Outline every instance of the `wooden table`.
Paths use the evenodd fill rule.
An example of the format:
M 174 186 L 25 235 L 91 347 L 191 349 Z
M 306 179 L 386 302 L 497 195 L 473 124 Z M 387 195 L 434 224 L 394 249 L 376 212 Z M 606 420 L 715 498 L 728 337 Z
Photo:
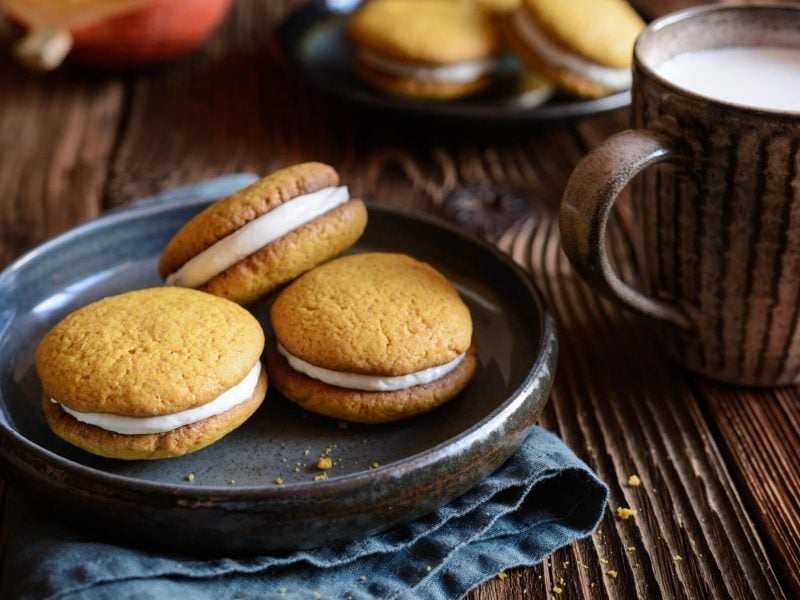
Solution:
M 530 272 L 560 324 L 561 355 L 557 381 L 541 425 L 559 434 L 611 487 L 611 501 L 603 524 L 592 537 L 557 552 L 540 567 L 516 569 L 481 586 L 470 598 L 657 598 L 767 598 L 800 596 L 800 389 L 761 391 L 721 386 L 681 370 L 656 349 L 646 324 L 603 300 L 578 280 L 560 249 L 555 215 L 566 178 L 582 154 L 628 123 L 628 111 L 580 121 L 496 131 L 438 128 L 431 124 L 410 125 L 367 114 L 321 97 L 299 84 L 273 60 L 268 37 L 277 19 L 295 2 L 238 0 L 230 17 L 202 52 L 171 66 L 139 73 L 103 74 L 71 69 L 44 76 L 25 72 L 8 58 L 9 32 L 3 34 L 0 50 L 0 267 L 44 240 L 111 207 L 181 184 L 235 171 L 265 173 L 284 165 L 314 158 L 332 163 L 356 195 L 444 214 L 493 239 Z M 613 254 L 628 277 L 635 272 L 627 241 L 624 205 L 613 231 Z M 639 513 L 625 522 L 614 517 L 616 507 L 634 507 Z M 630 474 L 641 477 L 641 487 L 626 486 Z

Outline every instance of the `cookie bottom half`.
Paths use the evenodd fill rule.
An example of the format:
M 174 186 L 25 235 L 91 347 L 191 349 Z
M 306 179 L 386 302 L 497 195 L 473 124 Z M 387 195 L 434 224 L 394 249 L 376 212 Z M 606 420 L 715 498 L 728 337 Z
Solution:
M 373 69 L 356 60 L 354 66 L 355 73 L 369 84 L 393 95 L 418 100 L 448 101 L 470 95 L 486 89 L 492 83 L 492 77 L 487 75 L 481 76 L 471 81 L 456 83 L 443 83 L 390 75 Z
M 476 347 L 473 341 L 464 358 L 454 370 L 436 381 L 402 390 L 383 392 L 373 392 L 339 388 L 309 377 L 293 369 L 279 352 L 275 340 L 268 343 L 267 360 L 273 384 L 284 396 L 309 411 L 331 417 L 354 422 L 372 424 L 392 422 L 430 411 L 456 396 L 475 375 L 478 363 Z
M 60 405 L 52 403 L 46 395 L 42 400 L 42 408 L 46 419 L 52 431 L 60 438 L 86 451 L 103 457 L 130 460 L 145 460 L 178 457 L 201 449 L 215 442 L 241 425 L 256 411 L 265 398 L 267 387 L 267 379 L 266 372 L 263 368 L 257 385 L 251 398 L 220 414 L 162 433 L 129 435 L 113 432 L 79 421 L 64 411 Z

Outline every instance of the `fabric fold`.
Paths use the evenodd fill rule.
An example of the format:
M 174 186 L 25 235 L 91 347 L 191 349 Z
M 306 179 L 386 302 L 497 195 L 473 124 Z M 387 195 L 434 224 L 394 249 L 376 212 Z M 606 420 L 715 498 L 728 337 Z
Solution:
M 434 512 L 398 528 L 365 539 L 285 554 L 237 559 L 201 559 L 175 554 L 155 554 L 132 547 L 118 546 L 57 519 L 51 511 L 42 511 L 17 489 L 9 489 L 4 515 L 5 559 L 1 578 L 3 598 L 75 599 L 192 597 L 196 599 L 243 598 L 309 599 L 320 598 L 452 599 L 461 597 L 478 584 L 509 568 L 536 564 L 557 549 L 591 533 L 603 515 L 608 493 L 606 486 L 555 435 L 535 427 L 512 459 L 466 494 Z

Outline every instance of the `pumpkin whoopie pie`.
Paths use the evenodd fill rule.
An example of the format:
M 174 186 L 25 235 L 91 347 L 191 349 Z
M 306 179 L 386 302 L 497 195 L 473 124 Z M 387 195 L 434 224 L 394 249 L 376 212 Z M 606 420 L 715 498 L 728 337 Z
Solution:
M 414 99 L 447 100 L 464 96 L 484 89 L 491 83 L 496 65 L 497 35 L 488 15 L 473 3 L 460 0 L 371 0 L 363 5 L 353 14 L 348 23 L 348 34 L 353 46 L 353 62 L 356 73 L 369 84 L 389 93 Z
M 336 418 L 363 423 L 380 423 L 394 421 L 431 410 L 455 396 L 470 380 L 478 369 L 470 311 L 447 279 L 429 265 L 402 254 L 364 253 L 339 258 L 309 272 L 282 291 L 271 308 L 271 322 L 276 338 L 269 343 L 267 358 L 273 384 L 288 398 L 310 411 Z
M 332 167 L 318 162 L 309 162 L 281 169 L 203 210 L 184 225 L 169 242 L 160 259 L 159 270 L 168 285 L 200 289 L 242 304 L 251 304 L 267 293 L 317 265 L 336 256 L 355 243 L 364 231 L 367 220 L 366 208 L 361 200 L 351 199 L 347 187 L 339 185 L 338 175 Z
M 237 304 L 199 291 L 164 287 L 130 292 L 100 300 L 71 313 L 48 332 L 35 351 L 35 364 L 43 389 L 42 407 L 47 421 L 54 433 L 68 442 L 96 455 L 122 459 L 153 459 L 180 456 L 205 447 L 238 427 L 260 406 L 266 394 L 267 378 L 260 360 L 264 345 L 264 333 L 255 317 Z
M 508 43 L 519 56 L 565 91 L 583 97 L 598 97 L 629 88 L 631 84 L 631 67 L 634 42 L 645 26 L 644 22 L 625 0 L 521 0 L 518 7 L 504 16 L 502 22 Z

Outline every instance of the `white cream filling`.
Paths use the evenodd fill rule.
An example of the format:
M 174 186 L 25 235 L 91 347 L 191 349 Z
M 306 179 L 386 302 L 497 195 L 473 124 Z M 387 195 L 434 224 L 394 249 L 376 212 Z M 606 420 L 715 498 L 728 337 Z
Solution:
M 251 398 L 258 383 L 262 367 L 260 359 L 241 382 L 225 392 L 209 403 L 183 411 L 172 414 L 152 417 L 135 417 L 118 415 L 107 413 L 83 413 L 71 409 L 51 398 L 52 403 L 59 404 L 64 411 L 79 421 L 98 427 L 105 430 L 128 435 L 161 433 L 170 431 L 189 424 L 201 421 L 229 410 Z
M 292 368 L 312 378 L 337 387 L 366 391 L 396 391 L 430 383 L 443 377 L 455 369 L 465 357 L 466 353 L 462 353 L 450 362 L 405 375 L 397 376 L 376 376 L 335 371 L 313 365 L 289 353 L 279 342 L 277 346 L 279 353 L 283 355 Z
M 356 49 L 356 55 L 363 63 L 387 74 L 444 84 L 451 83 L 468 83 L 494 70 L 497 62 L 492 58 L 461 62 L 447 65 L 434 66 L 417 63 L 408 63 L 383 56 L 367 49 Z
M 632 74 L 630 69 L 608 67 L 594 63 L 564 49 L 548 39 L 546 35 L 523 9 L 519 9 L 513 13 L 513 25 L 523 39 L 537 55 L 541 56 L 544 61 L 558 68 L 570 71 L 586 78 L 595 83 L 616 91 L 630 88 L 632 81 Z
M 267 245 L 346 202 L 350 199 L 347 186 L 327 188 L 291 199 L 252 221 L 214 244 L 188 261 L 176 271 L 166 278 L 166 285 L 194 288 L 201 286 L 224 271 Z

